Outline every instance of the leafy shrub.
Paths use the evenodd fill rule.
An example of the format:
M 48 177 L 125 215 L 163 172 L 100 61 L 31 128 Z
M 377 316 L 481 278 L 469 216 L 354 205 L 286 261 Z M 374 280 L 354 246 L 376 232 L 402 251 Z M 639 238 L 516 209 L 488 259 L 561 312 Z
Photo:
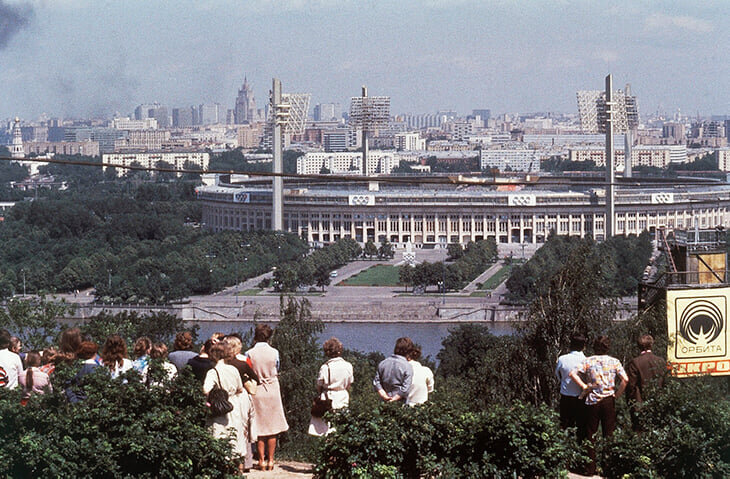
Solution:
M 379 404 L 374 407 L 356 407 L 348 411 L 333 413 L 330 418 L 337 430 L 323 439 L 315 472 L 319 479 L 371 477 L 396 478 L 441 477 L 468 477 L 477 478 L 516 474 L 522 477 L 562 477 L 570 462 L 577 460 L 576 447 L 567 433 L 561 431 L 556 423 L 554 412 L 519 403 L 506 407 L 494 407 L 487 411 L 473 412 L 445 400 L 435 400 L 420 407 L 410 408 L 395 404 Z
M 222 477 L 234 471 L 229 442 L 212 438 L 205 426 L 206 409 L 200 385 L 192 375 L 182 375 L 172 382 L 164 382 L 162 386 L 145 387 L 135 372 L 128 373 L 127 381 L 113 380 L 101 369 L 86 377 L 85 390 L 88 399 L 71 405 L 63 394 L 64 381 L 74 370 L 58 371 L 53 374 L 54 392 L 39 396 L 33 396 L 26 407 L 19 406 L 19 391 L 0 390 L 0 415 L 4 424 L 0 430 L 0 477 Z
M 730 476 L 730 403 L 726 398 L 726 378 L 706 378 L 671 379 L 654 397 L 643 404 L 639 416 L 645 432 L 638 435 L 628 431 L 620 431 L 603 444 L 602 461 L 603 473 L 608 477 L 678 477 L 693 477 L 718 478 Z

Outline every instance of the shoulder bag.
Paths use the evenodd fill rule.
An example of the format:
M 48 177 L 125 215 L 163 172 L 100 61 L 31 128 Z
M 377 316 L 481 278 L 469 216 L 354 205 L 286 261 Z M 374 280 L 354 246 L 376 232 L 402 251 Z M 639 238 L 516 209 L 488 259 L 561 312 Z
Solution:
M 229 399 L 228 392 L 221 387 L 221 382 L 219 374 L 216 368 L 213 368 L 218 378 L 218 383 L 214 384 L 212 389 L 209 392 L 207 396 L 207 404 L 211 417 L 218 417 L 223 416 L 229 413 L 233 410 L 233 406 Z
M 319 395 L 314 397 L 311 409 L 311 416 L 316 418 L 320 418 L 324 416 L 324 414 L 332 409 L 332 401 L 328 395 L 329 387 L 331 383 L 331 372 L 328 364 L 328 380 L 327 387 L 324 392 L 324 399 Z

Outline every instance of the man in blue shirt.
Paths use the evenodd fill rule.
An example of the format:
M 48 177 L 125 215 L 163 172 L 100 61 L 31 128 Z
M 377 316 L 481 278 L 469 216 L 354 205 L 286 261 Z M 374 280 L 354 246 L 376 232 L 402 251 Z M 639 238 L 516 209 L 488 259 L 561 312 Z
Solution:
M 560 401 L 559 405 L 560 421 L 561 428 L 576 427 L 578 440 L 585 439 L 586 407 L 584 403 L 580 398 L 583 389 L 577 385 L 570 376 L 570 373 L 582 365 L 586 358 L 583 352 L 586 340 L 585 336 L 578 334 L 572 334 L 570 344 L 570 353 L 559 356 L 556 367 L 555 373 L 560 383 Z
M 407 337 L 400 337 L 396 342 L 393 355 L 380 362 L 373 383 L 375 389 L 378 393 L 383 401 L 388 402 L 400 401 L 405 399 L 412 382 L 413 374 L 413 369 L 406 357 L 413 347 L 413 343 L 411 339 Z

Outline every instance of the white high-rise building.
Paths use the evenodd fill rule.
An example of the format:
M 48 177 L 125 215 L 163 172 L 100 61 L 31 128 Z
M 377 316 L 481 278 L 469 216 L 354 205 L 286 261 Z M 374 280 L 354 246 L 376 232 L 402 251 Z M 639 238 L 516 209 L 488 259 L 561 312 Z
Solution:
M 14 123 L 12 131 L 12 142 L 10 146 L 10 152 L 12 158 L 24 158 L 25 156 L 22 139 L 22 132 L 20 126 L 20 120 L 16 116 Z

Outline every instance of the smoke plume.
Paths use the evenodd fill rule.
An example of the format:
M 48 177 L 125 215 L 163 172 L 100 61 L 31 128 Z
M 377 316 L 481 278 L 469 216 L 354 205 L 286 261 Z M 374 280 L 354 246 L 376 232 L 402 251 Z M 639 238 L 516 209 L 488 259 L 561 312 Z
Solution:
M 0 0 L 0 50 L 6 47 L 13 36 L 17 33 L 29 23 L 33 16 L 33 10 L 31 5 L 27 3 L 10 5 L 6 0 Z

